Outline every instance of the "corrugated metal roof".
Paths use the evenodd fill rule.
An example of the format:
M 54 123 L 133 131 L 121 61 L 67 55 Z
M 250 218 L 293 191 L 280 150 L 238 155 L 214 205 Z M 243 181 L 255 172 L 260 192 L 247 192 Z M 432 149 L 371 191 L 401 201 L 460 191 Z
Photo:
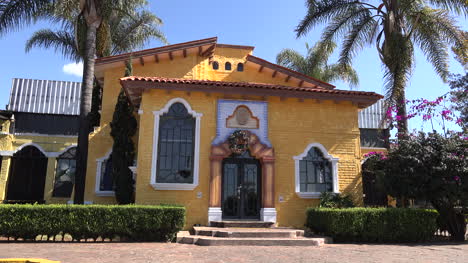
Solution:
M 12 82 L 12 86 L 10 94 L 9 104 L 7 106 L 7 110 L 15 112 L 42 113 L 47 114 L 79 115 L 79 107 L 81 92 L 81 83 L 78 82 L 47 80 L 39 80 L 14 78 Z
M 359 128 L 369 129 L 373 129 L 386 128 L 389 126 L 386 123 L 384 127 L 380 126 L 382 121 L 385 117 L 385 107 L 384 100 L 379 100 L 374 104 L 359 112 L 358 118 L 359 122 Z

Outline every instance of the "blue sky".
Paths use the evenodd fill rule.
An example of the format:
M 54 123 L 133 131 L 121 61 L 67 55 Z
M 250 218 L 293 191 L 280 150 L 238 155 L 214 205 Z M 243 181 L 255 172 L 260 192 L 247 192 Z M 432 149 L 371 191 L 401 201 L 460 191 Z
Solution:
M 277 0 L 247 0 L 227 1 L 205 0 L 160 0 L 149 1 L 151 10 L 165 22 L 161 29 L 166 35 L 171 44 L 216 36 L 219 43 L 256 46 L 253 54 L 274 63 L 277 52 L 284 48 L 291 48 L 305 52 L 305 42 L 313 43 L 320 38 L 321 28 L 315 28 L 307 36 L 297 39 L 293 30 L 305 13 L 304 0 L 281 1 Z M 9 34 L 0 38 L 0 56 L 3 60 L 0 64 L 0 109 L 4 109 L 8 101 L 9 92 L 12 78 L 31 78 L 40 79 L 82 81 L 80 77 L 64 73 L 64 65 L 71 63 L 52 50 L 37 49 L 25 54 L 24 47 L 26 41 L 34 31 L 43 28 L 51 28 L 50 24 L 44 22 Z M 409 99 L 424 97 L 428 99 L 432 99 L 447 92 L 450 88 L 441 81 L 423 55 L 417 50 L 416 57 L 416 65 L 414 73 L 407 90 L 407 95 Z M 374 46 L 362 51 L 355 59 L 354 66 L 357 70 L 360 78 L 359 90 L 374 91 L 383 94 L 382 68 Z M 463 68 L 452 58 L 450 71 L 454 73 L 463 73 Z M 334 83 L 338 89 L 350 89 L 343 83 Z M 151 41 L 146 48 L 161 46 L 159 42 Z M 466 20 L 459 19 L 459 25 L 464 25 L 464 30 L 468 28 Z M 413 128 L 420 128 L 420 123 L 412 123 Z

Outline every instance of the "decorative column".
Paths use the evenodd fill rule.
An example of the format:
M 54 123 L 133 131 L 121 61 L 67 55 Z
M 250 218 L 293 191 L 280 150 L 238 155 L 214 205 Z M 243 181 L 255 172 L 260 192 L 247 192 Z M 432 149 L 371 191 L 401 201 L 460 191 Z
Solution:
M 274 172 L 274 165 L 275 159 L 271 156 L 266 156 L 260 160 L 262 160 L 262 207 L 260 211 L 260 216 L 261 221 L 270 222 L 276 223 L 276 213 L 275 205 Z
M 222 186 L 221 184 L 222 168 L 222 164 L 223 156 L 212 155 L 210 159 L 210 192 L 209 199 L 208 218 L 208 222 L 217 221 L 222 221 L 221 197 L 221 190 Z M 211 150 L 214 151 L 216 150 Z

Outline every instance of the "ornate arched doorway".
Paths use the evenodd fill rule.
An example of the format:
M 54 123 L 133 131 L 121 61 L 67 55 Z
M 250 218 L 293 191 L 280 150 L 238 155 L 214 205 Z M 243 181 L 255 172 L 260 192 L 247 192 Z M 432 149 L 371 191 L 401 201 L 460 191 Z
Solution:
M 8 180 L 7 195 L 7 200 L 32 201 L 43 202 L 44 196 L 44 190 L 48 159 L 36 146 L 26 146 L 12 156 Z
M 257 219 L 270 222 L 276 222 L 276 212 L 274 198 L 275 194 L 274 189 L 274 164 L 275 160 L 273 148 L 261 143 L 258 137 L 253 133 L 244 130 L 248 137 L 248 143 L 246 151 L 240 154 L 234 154 L 227 141 L 221 144 L 212 146 L 210 160 L 211 165 L 210 190 L 210 199 L 208 215 L 209 222 L 233 219 L 243 219 L 250 220 Z

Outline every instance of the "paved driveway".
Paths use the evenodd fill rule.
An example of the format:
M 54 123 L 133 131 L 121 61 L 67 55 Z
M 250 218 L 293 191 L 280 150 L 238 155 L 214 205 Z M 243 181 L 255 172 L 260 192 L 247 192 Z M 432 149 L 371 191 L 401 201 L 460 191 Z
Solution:
M 266 262 L 270 263 L 279 262 L 406 262 L 416 263 L 421 262 L 453 262 L 468 263 L 468 243 L 460 244 L 398 245 L 375 245 L 341 244 L 326 245 L 322 247 L 217 247 L 204 247 L 191 245 L 164 243 L 0 243 L 0 258 L 16 257 L 43 258 L 61 261 L 65 263 L 110 262 L 200 262 Z

